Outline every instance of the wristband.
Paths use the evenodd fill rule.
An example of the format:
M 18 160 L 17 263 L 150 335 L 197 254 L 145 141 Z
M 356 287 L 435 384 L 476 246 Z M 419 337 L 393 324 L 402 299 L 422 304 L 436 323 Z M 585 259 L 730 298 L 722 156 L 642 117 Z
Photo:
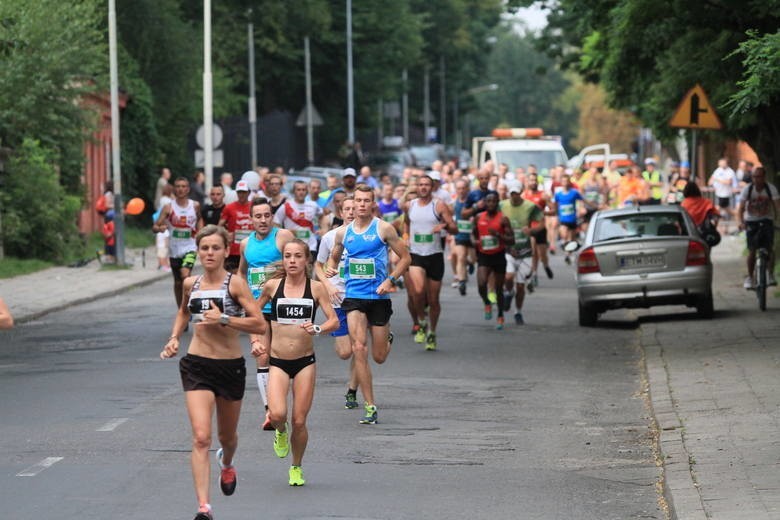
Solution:
M 397 280 L 395 276 L 390 275 L 388 278 L 391 282 L 392 284 L 396 284 Z
M 314 334 L 315 335 L 319 336 L 321 333 L 321 327 L 318 325 L 314 324 L 313 326 Z

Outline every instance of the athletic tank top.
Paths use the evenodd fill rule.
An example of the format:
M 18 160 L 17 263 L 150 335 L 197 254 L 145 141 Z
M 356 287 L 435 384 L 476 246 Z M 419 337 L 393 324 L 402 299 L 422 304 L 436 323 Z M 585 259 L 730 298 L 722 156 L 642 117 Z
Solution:
M 523 192 L 523 198 L 530 201 L 536 205 L 540 210 L 544 210 L 546 205 L 544 199 L 544 192 L 540 191 L 532 192 L 527 190 Z
M 168 218 L 168 224 L 170 235 L 169 245 L 171 258 L 180 258 L 197 249 L 195 238 L 197 223 L 197 215 L 195 211 L 195 202 L 189 199 L 186 207 L 182 208 L 173 200 L 170 206 L 172 210 Z
M 503 213 L 498 212 L 492 217 L 489 216 L 487 211 L 483 211 L 477 218 L 476 224 L 477 228 L 478 239 L 476 247 L 479 252 L 485 254 L 494 254 L 503 253 L 505 249 L 502 236 L 493 236 L 488 232 L 491 230 L 503 235 L 505 231 L 502 225 Z
M 200 286 L 203 275 L 200 275 L 193 284 L 188 303 L 188 308 L 192 316 L 193 322 L 198 322 L 203 320 L 203 313 L 211 308 L 211 301 L 219 308 L 221 312 L 230 316 L 244 316 L 244 310 L 232 297 L 229 291 L 229 284 L 233 274 L 228 272 L 219 289 L 201 290 Z
M 350 223 L 346 229 L 344 237 L 344 245 L 347 256 L 345 268 L 346 287 L 345 298 L 370 299 L 389 299 L 389 294 L 379 295 L 375 292 L 379 286 L 387 277 L 387 243 L 379 236 L 378 229 L 379 219 L 374 217 L 366 230 L 358 234 L 354 229 L 355 222 Z
M 247 273 L 248 284 L 254 298 L 258 300 L 262 292 L 262 288 L 265 282 L 273 273 L 276 269 L 271 264 L 282 259 L 282 255 L 276 244 L 276 239 L 279 228 L 273 227 L 267 236 L 263 239 L 258 239 L 256 233 L 250 235 L 244 251 L 244 255 L 248 266 Z M 271 312 L 271 305 L 269 301 L 264 307 L 262 312 L 267 313 Z
M 466 201 L 460 201 L 458 198 L 454 203 L 454 208 L 453 210 L 456 221 L 458 232 L 454 238 L 458 241 L 469 241 L 470 239 L 473 227 L 473 220 L 469 218 L 462 218 L 462 212 L 466 205 Z
M 282 278 L 271 301 L 270 320 L 282 324 L 300 324 L 308 321 L 313 323 L 317 308 L 317 304 L 313 297 L 311 289 L 311 280 L 307 278 L 305 284 L 304 293 L 301 298 L 289 298 L 285 296 L 285 286 L 286 278 Z
M 392 222 L 397 219 L 400 215 L 400 207 L 398 202 L 395 198 L 389 203 L 385 203 L 383 199 L 380 199 L 378 203 L 379 211 L 382 219 L 388 222 Z
M 419 199 L 415 199 L 410 202 L 408 211 L 409 223 L 409 230 L 410 252 L 422 256 L 428 256 L 442 252 L 441 242 L 438 238 L 438 232 L 434 233 L 433 227 L 440 223 L 440 217 L 435 210 L 436 199 L 432 200 L 426 205 L 422 207 L 419 203 Z

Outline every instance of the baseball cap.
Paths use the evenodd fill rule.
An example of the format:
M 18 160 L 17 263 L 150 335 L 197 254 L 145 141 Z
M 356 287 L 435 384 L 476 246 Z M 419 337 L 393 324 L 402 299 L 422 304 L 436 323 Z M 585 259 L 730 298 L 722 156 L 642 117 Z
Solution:
M 656 163 L 655 159 L 649 157 L 644 160 L 644 164 L 647 165 L 655 165 Z
M 425 172 L 424 176 L 428 177 L 434 181 L 440 181 L 441 179 L 441 175 L 439 171 L 433 170 L 429 170 Z
M 518 182 L 514 182 L 509 184 L 509 188 L 508 191 L 510 195 L 513 193 L 518 193 L 518 194 L 522 193 L 523 189 L 523 184 Z
M 683 161 L 680 163 L 680 167 L 686 168 L 690 168 L 690 162 L 688 161 Z
M 243 180 L 237 182 L 235 191 L 245 191 L 249 192 L 250 191 L 249 186 L 247 182 Z
M 342 178 L 350 176 L 357 177 L 355 169 L 351 168 L 345 168 L 342 173 Z

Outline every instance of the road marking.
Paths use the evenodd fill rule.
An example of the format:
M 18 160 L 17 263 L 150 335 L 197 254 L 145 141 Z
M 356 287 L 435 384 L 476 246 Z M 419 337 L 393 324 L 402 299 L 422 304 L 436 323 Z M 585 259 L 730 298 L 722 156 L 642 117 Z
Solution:
M 59 461 L 63 460 L 63 457 L 47 457 L 40 462 L 16 474 L 16 476 L 21 477 L 30 477 L 35 476 L 42 471 L 50 467 Z
M 122 424 L 128 420 L 128 418 L 116 418 L 109 421 L 95 431 L 109 432 L 112 431 Z

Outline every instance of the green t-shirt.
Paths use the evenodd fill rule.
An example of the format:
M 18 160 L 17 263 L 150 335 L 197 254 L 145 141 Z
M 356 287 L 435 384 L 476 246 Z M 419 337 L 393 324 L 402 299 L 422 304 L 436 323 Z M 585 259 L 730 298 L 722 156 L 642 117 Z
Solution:
M 543 220 L 543 214 L 537 205 L 530 201 L 524 199 L 520 205 L 513 206 L 510 199 L 500 201 L 499 206 L 500 211 L 507 217 L 514 231 L 515 244 L 511 247 L 517 250 L 525 250 L 530 249 L 531 245 L 529 236 L 522 232 L 522 228 L 529 226 L 531 222 L 539 222 Z

